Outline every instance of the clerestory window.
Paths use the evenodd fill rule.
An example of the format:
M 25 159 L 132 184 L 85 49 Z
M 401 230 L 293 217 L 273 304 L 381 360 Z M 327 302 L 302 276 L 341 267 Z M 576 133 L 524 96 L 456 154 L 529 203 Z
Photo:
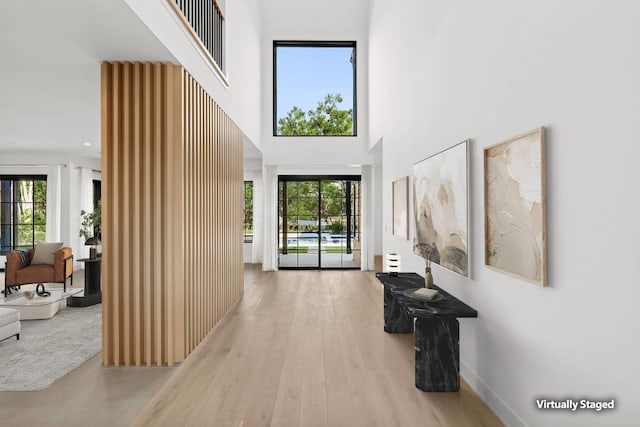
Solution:
M 357 136 L 356 55 L 356 41 L 274 41 L 273 46 L 274 75 L 273 88 L 273 136 Z

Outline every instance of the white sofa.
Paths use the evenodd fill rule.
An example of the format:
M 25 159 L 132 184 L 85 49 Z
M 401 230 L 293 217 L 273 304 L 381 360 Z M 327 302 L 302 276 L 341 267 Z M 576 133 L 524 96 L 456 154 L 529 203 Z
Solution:
M 14 336 L 19 340 L 20 338 L 20 313 L 18 310 L 10 308 L 0 307 L 0 341 L 7 339 Z

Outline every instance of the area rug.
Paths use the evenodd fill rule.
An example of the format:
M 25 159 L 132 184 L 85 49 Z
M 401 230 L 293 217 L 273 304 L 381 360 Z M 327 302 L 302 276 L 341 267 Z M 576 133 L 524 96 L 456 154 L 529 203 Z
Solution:
M 87 308 L 74 308 L 64 307 L 52 319 L 42 320 L 26 320 L 21 322 L 20 341 L 13 338 L 0 342 L 0 391 L 35 391 L 44 389 L 101 351 L 101 303 Z

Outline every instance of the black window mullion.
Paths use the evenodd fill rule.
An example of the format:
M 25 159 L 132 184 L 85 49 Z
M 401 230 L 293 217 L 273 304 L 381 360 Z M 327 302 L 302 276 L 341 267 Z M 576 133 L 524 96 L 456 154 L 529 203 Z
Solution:
M 322 231 L 321 222 L 321 217 L 322 195 L 322 181 L 318 179 L 318 196 L 317 217 L 317 221 L 316 225 L 318 232 L 318 268 L 322 269 L 321 248 L 322 248 L 321 243 L 321 235 Z
M 12 212 L 13 216 L 12 239 L 12 249 L 16 248 L 19 242 L 18 236 L 19 232 L 18 209 L 17 210 L 18 202 L 18 193 L 16 190 L 16 179 L 12 183 L 12 193 L 13 201 L 12 199 L 13 205 Z
M 36 190 L 35 181 L 33 180 L 31 181 L 32 191 L 32 197 L 31 201 L 32 205 L 32 222 L 31 226 L 32 230 L 31 236 L 32 246 L 35 247 L 35 198 Z

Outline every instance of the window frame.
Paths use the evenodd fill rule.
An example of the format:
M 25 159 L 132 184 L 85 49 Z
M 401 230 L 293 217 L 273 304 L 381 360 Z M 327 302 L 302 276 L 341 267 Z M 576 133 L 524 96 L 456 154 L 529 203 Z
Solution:
M 357 137 L 357 77 L 357 41 L 323 41 L 301 40 L 273 40 L 273 79 L 272 83 L 273 89 L 273 103 L 272 107 L 273 111 L 273 118 L 272 129 L 274 137 Z M 353 48 L 353 133 L 350 135 L 279 135 L 277 131 L 277 98 L 277 47 L 297 47 L 320 48 L 332 47 Z
M 47 204 L 46 193 L 44 202 L 36 202 L 35 197 L 35 181 L 41 181 L 45 182 L 45 186 L 48 185 L 47 175 L 0 175 L 0 181 L 12 181 L 12 199 L 9 203 L 12 205 L 11 226 L 12 230 L 10 234 L 11 238 L 10 250 L 5 251 L 0 248 L 0 256 L 19 248 L 34 248 L 36 243 L 35 236 L 35 227 L 44 225 L 46 234 L 46 208 Z M 16 204 L 21 203 L 16 200 L 15 184 L 21 181 L 31 181 L 33 184 L 33 189 L 32 200 L 26 203 L 31 203 L 34 214 L 31 225 L 31 246 L 19 244 L 19 233 L 17 234 L 13 232 L 13 228 L 22 225 L 30 225 L 17 223 L 16 212 Z M 43 203 L 45 206 L 45 224 L 35 223 L 35 205 Z
M 243 211 L 245 219 L 246 217 L 246 213 L 247 197 L 246 193 L 247 185 L 250 184 L 252 188 L 252 196 L 253 198 L 254 180 L 245 180 L 243 185 L 244 193 L 243 191 L 244 199 L 244 204 Z M 244 237 L 243 242 L 245 243 L 249 243 L 253 244 L 253 234 L 250 235 L 252 237 L 248 240 L 248 236 L 246 233 L 247 228 L 246 227 L 246 223 L 243 218 L 243 233 Z M 253 216 L 254 211 L 253 208 L 253 199 L 252 202 L 251 218 L 252 218 L 251 226 L 252 230 L 254 225 Z

